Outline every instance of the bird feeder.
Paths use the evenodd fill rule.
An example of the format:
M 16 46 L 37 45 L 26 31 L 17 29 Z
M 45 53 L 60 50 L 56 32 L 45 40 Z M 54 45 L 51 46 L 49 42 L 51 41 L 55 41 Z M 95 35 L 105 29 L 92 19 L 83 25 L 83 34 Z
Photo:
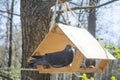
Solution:
M 77 51 L 72 63 L 70 65 L 60 68 L 45 68 L 41 65 L 38 65 L 37 68 L 38 69 L 40 73 L 45 73 L 66 72 L 79 72 L 83 73 L 83 72 L 87 73 L 100 72 L 104 71 L 104 70 L 109 62 L 111 61 L 109 60 L 115 60 L 115 58 L 101 46 L 97 40 L 85 29 L 83 28 L 79 28 L 71 26 L 65 25 L 59 23 L 55 25 L 54 26 L 51 30 L 46 36 L 41 43 L 37 48 L 32 55 L 45 55 L 46 53 L 50 53 L 58 51 L 63 50 L 67 44 L 69 44 L 73 46 L 73 47 L 77 47 L 78 50 Z M 100 61 L 95 67 L 89 68 L 84 68 L 79 66 L 81 66 L 84 59 L 95 60 L 100 60 Z M 31 56 L 28 60 L 28 63 L 32 58 Z

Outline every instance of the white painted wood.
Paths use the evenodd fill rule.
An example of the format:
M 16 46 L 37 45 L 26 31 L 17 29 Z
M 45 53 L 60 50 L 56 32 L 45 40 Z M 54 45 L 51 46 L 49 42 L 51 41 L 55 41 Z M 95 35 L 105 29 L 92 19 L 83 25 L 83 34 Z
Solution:
M 65 25 L 59 23 L 57 24 L 59 28 L 63 31 L 68 38 L 68 40 L 69 38 L 72 42 L 79 50 L 87 59 L 107 59 L 114 60 L 115 59 L 109 52 L 105 50 L 93 36 L 86 30 L 82 28 L 79 28 L 71 26 Z

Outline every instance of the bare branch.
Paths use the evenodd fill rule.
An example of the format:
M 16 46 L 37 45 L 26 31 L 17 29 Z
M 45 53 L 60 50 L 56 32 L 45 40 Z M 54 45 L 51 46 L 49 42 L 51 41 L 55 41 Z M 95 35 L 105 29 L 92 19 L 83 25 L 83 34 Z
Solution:
M 99 5 L 95 8 L 103 7 L 101 6 L 107 5 L 116 1 L 120 1 L 118 0 L 112 0 L 110 1 L 109 1 L 100 5 Z
M 73 0 L 60 0 L 63 2 L 71 1 Z
M 8 12 L 9 11 L 0 10 L 0 12 L 5 13 L 12 14 L 16 16 L 21 16 L 19 14 Z
M 0 12 L 5 13 L 12 14 L 16 16 L 21 16 L 19 14 L 8 12 L 9 11 L 0 10 Z M 54 1 L 49 2 L 49 6 L 51 7 L 51 6 L 55 5 L 56 0 L 52 0 Z M 60 1 L 65 2 L 71 1 L 73 0 L 62 0 Z M 60 3 L 60 2 L 59 1 L 59 3 Z M 47 5 L 47 7 L 48 7 L 48 6 Z
M 97 6 L 87 6 L 75 7 L 71 8 L 71 10 L 84 9 L 88 9 L 99 8 L 103 6 L 107 5 L 116 1 L 120 1 L 118 0 L 111 0 L 113 1 L 109 1 L 105 3 L 101 4 Z M 63 13 L 65 11 L 63 10 L 59 10 L 55 13 Z M 69 9 L 66 10 L 69 11 Z

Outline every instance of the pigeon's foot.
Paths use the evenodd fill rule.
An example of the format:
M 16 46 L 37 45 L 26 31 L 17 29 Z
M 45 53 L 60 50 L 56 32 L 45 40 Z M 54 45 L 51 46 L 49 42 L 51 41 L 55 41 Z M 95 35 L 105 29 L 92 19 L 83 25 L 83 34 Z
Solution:
M 36 68 L 37 67 L 33 64 L 35 63 L 30 62 L 32 63 L 28 63 L 29 68 L 34 68 L 32 67 Z
M 51 67 L 47 65 L 44 65 L 43 68 L 45 69 L 49 69 Z

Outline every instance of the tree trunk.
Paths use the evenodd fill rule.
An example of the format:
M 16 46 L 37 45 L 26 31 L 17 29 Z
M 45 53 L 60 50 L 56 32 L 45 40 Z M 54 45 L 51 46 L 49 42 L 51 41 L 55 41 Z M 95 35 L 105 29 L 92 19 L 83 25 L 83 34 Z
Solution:
M 88 31 L 93 35 L 91 36 L 95 37 L 96 25 L 96 9 L 94 8 L 89 10 L 88 23 Z M 89 67 L 90 65 L 94 65 L 95 67 L 95 60 L 91 60 L 87 59 L 86 62 L 86 66 Z M 96 6 L 96 5 L 98 2 L 98 0 L 90 0 L 89 5 L 92 6 Z M 91 73 L 86 75 L 88 75 L 88 78 L 93 77 L 95 76 L 93 75 L 95 74 Z
M 88 30 L 92 35 L 93 36 L 95 37 L 96 25 L 96 9 L 94 8 L 92 9 L 90 9 L 88 19 Z M 98 0 L 90 0 L 89 5 L 91 6 L 95 6 L 95 3 L 98 4 L 95 2 L 93 2 Z
M 47 2 L 43 0 L 44 1 L 38 0 L 21 0 L 21 15 L 22 31 L 22 66 L 20 67 L 24 68 L 28 68 L 28 66 L 27 62 L 28 58 L 32 55 L 33 52 L 37 47 L 43 39 L 47 33 L 49 29 L 49 24 L 51 20 L 50 13 L 49 15 L 50 8 L 48 4 L 51 2 Z M 28 71 L 22 70 L 21 73 L 21 80 L 50 80 L 50 74 L 39 74 L 39 72 L 37 71 Z
M 12 59 L 12 32 L 13 24 L 12 26 L 13 22 L 13 14 L 12 14 L 14 10 L 14 0 L 12 0 L 11 5 L 10 14 L 11 12 L 9 20 L 10 22 L 9 21 L 10 26 L 9 35 L 9 56 L 8 67 L 11 67 Z

